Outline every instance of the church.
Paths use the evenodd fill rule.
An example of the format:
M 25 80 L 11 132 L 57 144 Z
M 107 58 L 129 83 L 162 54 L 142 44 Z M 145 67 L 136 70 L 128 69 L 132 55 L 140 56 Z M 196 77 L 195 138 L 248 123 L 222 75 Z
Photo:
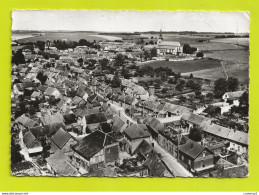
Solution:
M 178 55 L 182 53 L 183 52 L 183 48 L 179 42 L 167 41 L 163 41 L 162 30 L 160 30 L 160 33 L 159 38 L 157 42 L 157 51 L 158 55 L 162 55 L 169 54 Z

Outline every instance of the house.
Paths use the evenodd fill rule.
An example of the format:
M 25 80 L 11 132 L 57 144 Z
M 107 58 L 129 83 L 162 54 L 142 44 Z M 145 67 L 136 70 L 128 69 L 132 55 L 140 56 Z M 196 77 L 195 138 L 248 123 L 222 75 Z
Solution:
M 159 120 L 155 118 L 151 118 L 151 120 L 147 121 L 146 124 L 148 128 L 148 130 L 151 135 L 153 139 L 157 141 L 158 139 L 158 131 L 161 130 L 165 129 L 165 127 Z
M 32 133 L 33 132 L 29 131 L 28 132 L 24 134 L 23 138 L 23 142 L 27 149 L 29 154 L 29 156 L 34 156 L 38 155 L 42 153 L 43 149 L 41 142 L 37 139 L 36 138 Z
M 52 115 L 48 114 L 47 114 L 43 116 L 40 118 L 43 125 L 43 126 L 48 125 L 59 123 L 64 123 L 64 119 L 62 114 L 58 112 Z
M 120 117 L 116 115 L 112 120 L 111 122 L 112 126 L 112 130 L 117 133 L 118 132 L 123 132 L 127 126 L 127 123 L 123 121 Z
M 184 126 L 185 128 L 188 132 L 193 128 L 195 127 L 199 128 L 202 123 L 209 123 L 211 122 L 210 118 L 209 118 L 199 115 L 191 113 L 190 114 L 186 114 L 182 116 L 181 120 L 183 124 L 183 128 Z
M 179 146 L 183 145 L 184 144 L 188 141 L 188 138 L 185 136 L 174 130 L 169 128 L 166 129 L 157 131 L 159 132 L 158 137 L 158 144 L 168 152 L 176 158 L 178 157 L 178 150 Z
M 214 154 L 207 148 L 191 140 L 188 140 L 186 143 L 180 146 L 179 147 L 179 158 L 182 163 L 184 163 L 187 168 L 192 172 L 197 174 L 198 173 L 202 171 L 210 169 L 214 167 Z
M 44 95 L 47 97 L 54 96 L 56 99 L 61 95 L 58 89 L 52 87 L 48 87 L 46 91 L 45 90 Z
M 90 108 L 97 107 L 101 107 L 102 104 L 106 102 L 106 100 L 104 98 L 97 94 L 92 94 L 94 95 L 89 96 L 87 100 L 87 106 Z
M 215 165 L 216 170 L 211 172 L 210 175 L 210 177 L 221 178 L 240 178 L 247 177 L 248 175 L 248 167 L 245 165 L 236 165 L 229 162 L 223 159 L 219 159 L 217 163 Z
M 139 125 L 135 124 L 132 125 L 126 128 L 123 132 L 123 133 L 125 136 L 127 142 L 126 149 L 129 154 L 133 154 L 132 153 L 137 147 L 141 142 L 142 140 L 146 140 L 149 143 L 151 143 L 151 134 L 147 131 L 143 130 Z
M 97 130 L 81 139 L 78 143 L 73 146 L 72 147 L 72 148 L 74 152 L 73 160 L 76 165 L 80 168 L 84 169 L 88 171 L 92 169 L 97 169 L 101 167 L 105 167 L 105 165 L 110 164 L 114 164 L 119 158 L 119 145 L 117 141 L 113 138 L 107 134 Z
M 143 164 L 143 166 L 148 168 L 148 175 L 151 177 L 162 177 L 170 175 L 170 174 L 163 163 L 162 162 L 160 157 L 155 152 L 151 151 L 152 152 L 148 155 L 147 155 L 146 159 Z
M 215 138 L 220 141 L 229 141 L 229 145 L 228 150 L 230 150 L 239 154 L 242 154 L 247 153 L 248 149 L 248 138 L 249 140 L 248 133 L 232 129 L 215 124 L 203 124 L 201 127 L 201 129 L 207 138 Z
M 71 161 L 61 150 L 57 150 L 54 154 L 47 158 L 46 157 L 47 167 L 48 168 L 50 172 L 56 176 L 80 176 L 80 174 L 76 168 L 70 163 Z
M 71 148 L 71 146 L 76 144 L 77 142 L 71 135 L 62 128 L 60 128 L 51 138 L 51 151 L 54 153 L 59 150 L 61 150 L 67 157 L 71 156 L 73 152 Z
M 154 150 L 154 147 L 149 144 L 151 143 L 147 142 L 144 138 L 132 153 L 133 157 L 134 155 L 138 155 L 140 156 L 146 160 L 147 156 L 151 153 L 152 150 Z
M 233 92 L 226 92 L 222 97 L 222 98 L 226 103 L 227 101 L 236 106 L 239 106 L 239 98 L 243 95 L 245 91 L 237 91 Z

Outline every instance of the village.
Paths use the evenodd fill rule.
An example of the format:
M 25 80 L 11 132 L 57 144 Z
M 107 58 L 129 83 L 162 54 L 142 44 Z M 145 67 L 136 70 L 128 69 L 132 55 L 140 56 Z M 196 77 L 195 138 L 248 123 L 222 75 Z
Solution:
M 13 51 L 12 55 L 11 128 L 12 139 L 11 154 L 11 167 L 12 175 L 21 176 L 57 176 L 134 177 L 248 177 L 248 88 L 239 85 L 238 78 L 229 77 L 222 62 L 222 78 L 215 81 L 197 78 L 193 75 L 184 76 L 179 72 L 174 72 L 170 68 L 152 67 L 145 65 L 151 61 L 196 61 L 206 59 L 205 55 L 196 48 L 177 42 L 163 40 L 162 29 L 158 34 L 137 40 L 89 41 L 82 39 L 73 42 L 68 39 L 42 41 L 23 43 L 16 41 L 12 42 Z

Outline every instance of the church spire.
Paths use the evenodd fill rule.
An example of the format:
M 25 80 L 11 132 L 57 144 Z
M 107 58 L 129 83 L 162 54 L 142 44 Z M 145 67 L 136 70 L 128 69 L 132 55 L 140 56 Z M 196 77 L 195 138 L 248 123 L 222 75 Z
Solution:
M 159 39 L 163 39 L 162 33 L 162 29 L 161 27 L 159 35 Z

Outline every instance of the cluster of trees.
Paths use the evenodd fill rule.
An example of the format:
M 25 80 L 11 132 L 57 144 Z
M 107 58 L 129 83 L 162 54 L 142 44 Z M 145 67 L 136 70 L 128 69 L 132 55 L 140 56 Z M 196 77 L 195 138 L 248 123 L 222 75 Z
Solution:
M 162 67 L 154 68 L 150 66 L 141 66 L 143 67 L 138 68 L 136 74 L 135 72 L 135 76 L 138 76 L 143 77 L 144 75 L 152 77 L 157 76 L 155 77 L 159 77 L 159 76 L 163 78 L 164 80 L 168 80 L 168 76 L 175 76 L 180 74 L 178 72 L 178 74 L 172 71 L 173 70 L 167 67 Z
M 229 78 L 227 79 L 229 80 L 227 80 L 223 78 L 221 78 L 215 81 L 214 86 L 214 94 L 216 98 L 221 98 L 223 94 L 227 93 L 225 92 L 233 91 L 237 91 L 237 90 L 239 86 L 239 82 L 237 78 L 231 77 Z
M 197 48 L 193 47 L 192 47 L 188 44 L 184 44 L 183 47 L 183 53 L 188 54 L 192 54 L 197 51 Z
M 20 64 L 24 64 L 25 62 L 25 58 L 23 54 L 21 49 L 19 50 L 13 54 L 11 62 L 17 65 Z
M 121 80 L 117 71 L 116 71 L 114 76 L 111 82 L 111 84 L 113 88 L 117 88 L 121 86 Z
M 143 58 L 146 60 L 151 60 L 152 58 L 157 56 L 157 49 L 156 48 L 152 48 L 149 52 L 149 50 L 145 50 L 143 54 Z
M 194 127 L 191 129 L 190 130 L 189 138 L 194 141 L 197 142 L 201 141 L 202 139 L 202 133 L 200 129 L 195 127 Z
M 234 106 L 231 108 L 231 112 L 234 113 L 238 113 L 244 116 L 248 116 L 249 112 L 249 94 L 248 92 L 244 92 L 242 96 L 239 99 L 239 106 L 237 107 L 238 106 Z

